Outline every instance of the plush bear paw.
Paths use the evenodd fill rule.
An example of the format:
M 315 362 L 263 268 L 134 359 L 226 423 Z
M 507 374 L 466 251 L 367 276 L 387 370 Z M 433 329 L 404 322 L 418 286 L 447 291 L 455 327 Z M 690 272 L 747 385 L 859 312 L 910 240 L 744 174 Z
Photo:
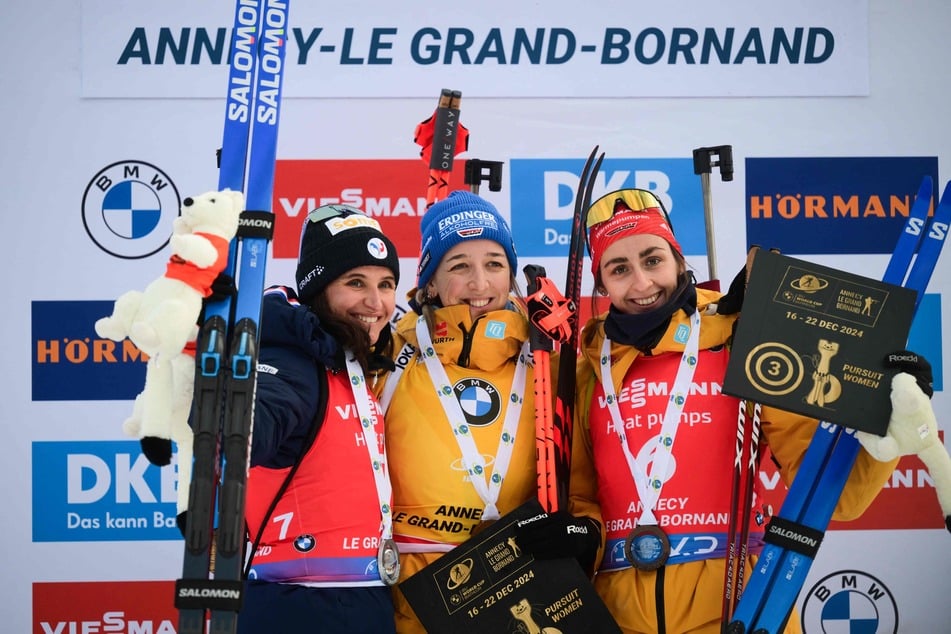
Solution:
M 171 464 L 172 450 L 172 443 L 170 439 L 150 436 L 145 436 L 140 441 L 142 451 L 150 463 L 159 466 L 165 466 Z

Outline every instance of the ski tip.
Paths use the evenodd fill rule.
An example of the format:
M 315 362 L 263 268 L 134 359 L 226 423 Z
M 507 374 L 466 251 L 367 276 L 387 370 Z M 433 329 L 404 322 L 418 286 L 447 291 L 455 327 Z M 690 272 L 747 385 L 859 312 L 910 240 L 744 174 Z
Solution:
M 951 205 L 951 179 L 946 184 L 941 196 L 939 204 L 946 205 L 944 204 Z

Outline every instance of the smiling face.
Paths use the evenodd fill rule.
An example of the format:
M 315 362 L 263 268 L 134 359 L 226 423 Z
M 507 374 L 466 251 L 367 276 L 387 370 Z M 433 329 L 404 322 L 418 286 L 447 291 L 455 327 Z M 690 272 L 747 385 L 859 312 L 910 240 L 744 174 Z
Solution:
M 387 267 L 367 265 L 351 269 L 330 283 L 325 290 L 328 308 L 333 315 L 345 321 L 355 324 L 368 332 L 371 344 L 376 342 L 382 330 L 388 325 L 388 321 L 395 309 L 396 280 L 391 270 Z
M 427 287 L 427 293 L 438 298 L 443 306 L 466 304 L 470 307 L 470 313 L 473 319 L 488 312 L 501 309 L 506 306 L 511 288 L 512 273 L 504 249 L 492 240 L 477 239 L 461 242 L 446 252 Z
M 684 272 L 686 266 L 675 255 L 670 245 L 664 238 L 651 234 L 637 234 L 618 239 L 604 250 L 599 266 L 600 288 L 604 290 L 617 310 L 627 314 L 647 313 L 665 304 L 677 287 L 680 274 Z

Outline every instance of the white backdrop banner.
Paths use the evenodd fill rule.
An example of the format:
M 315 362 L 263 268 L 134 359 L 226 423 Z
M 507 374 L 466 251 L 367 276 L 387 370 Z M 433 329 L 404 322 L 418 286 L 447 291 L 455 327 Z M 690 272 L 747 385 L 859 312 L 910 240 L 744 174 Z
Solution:
M 717 276 L 725 287 L 743 265 L 750 242 L 851 273 L 880 277 L 922 175 L 931 175 L 938 195 L 951 178 L 951 120 L 942 83 L 951 54 L 951 3 L 944 0 L 862 0 L 783 2 L 508 1 L 492 0 L 448 6 L 361 0 L 333 4 L 294 0 L 290 5 L 288 58 L 272 207 L 277 227 L 267 264 L 267 283 L 293 284 L 301 221 L 311 208 L 329 202 L 351 203 L 377 218 L 400 252 L 402 299 L 415 280 L 428 169 L 413 138 L 416 125 L 431 113 L 444 86 L 463 92 L 460 120 L 471 132 L 469 149 L 458 156 L 449 187 L 462 189 L 464 161 L 475 158 L 503 163 L 502 188 L 480 190 L 512 224 L 521 265 L 540 264 L 560 287 L 565 279 L 567 216 L 584 159 L 596 143 L 608 154 L 595 183 L 595 195 L 630 185 L 651 188 L 668 202 L 677 235 L 700 282 Z M 16 95 L 0 104 L 6 127 L 0 158 L 0 187 L 7 207 L 0 323 L 4 332 L 2 426 L 6 451 L 0 469 L 6 524 L 6 580 L 0 603 L 4 632 L 175 634 L 174 582 L 182 573 L 183 542 L 174 523 L 177 466 L 152 466 L 122 427 L 144 382 L 145 361 L 134 345 L 99 339 L 93 326 L 127 290 L 141 289 L 166 268 L 170 228 L 184 198 L 215 188 L 227 78 L 227 47 L 236 1 L 46 0 L 41 21 L 32 2 L 0 2 L 0 18 L 9 28 L 0 73 Z M 929 634 L 950 631 L 951 551 L 933 480 L 922 461 L 906 456 L 872 506 L 858 520 L 833 522 L 799 597 L 796 618 L 805 633 Z M 945 388 L 951 285 L 948 245 L 915 318 L 907 347 L 926 355 L 936 371 L 933 405 L 945 437 L 951 428 L 951 390 Z M 690 160 L 692 148 L 728 143 L 733 147 L 734 180 L 711 178 L 717 275 L 710 274 L 701 185 Z M 778 474 L 764 458 L 764 500 L 778 509 L 786 493 Z M 123 223 L 111 212 L 126 208 L 150 212 L 151 223 Z M 583 276 L 581 318 L 594 310 L 592 277 Z
M 505 0 L 453 4 L 451 8 L 433 12 L 431 3 L 420 0 L 386 3 L 358 0 L 338 3 L 296 3 L 287 36 L 289 65 L 284 97 L 420 97 L 432 94 L 434 83 L 452 81 L 483 97 L 702 97 L 866 95 L 868 91 L 868 0 L 805 0 L 795 3 L 737 1 L 728 6 L 702 0 L 686 0 L 671 4 L 617 0 L 598 3 L 596 12 L 585 2 L 515 3 Z M 125 3 L 119 12 L 112 0 L 86 0 L 82 5 L 82 88 L 84 97 L 220 97 L 220 66 L 227 65 L 233 3 L 229 0 L 196 3 L 185 0 Z

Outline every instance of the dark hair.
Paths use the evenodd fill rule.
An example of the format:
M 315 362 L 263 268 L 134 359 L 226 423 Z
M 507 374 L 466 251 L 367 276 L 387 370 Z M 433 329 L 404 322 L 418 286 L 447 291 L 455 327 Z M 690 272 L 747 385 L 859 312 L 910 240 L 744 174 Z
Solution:
M 376 343 L 371 344 L 368 333 L 363 328 L 332 313 L 327 298 L 327 289 L 323 288 L 313 300 L 310 305 L 311 310 L 316 314 L 322 327 L 335 338 L 341 347 L 350 350 L 365 372 L 368 372 L 370 356 L 375 355 L 391 356 L 392 351 L 392 337 L 388 336 L 387 328 L 383 329 Z

